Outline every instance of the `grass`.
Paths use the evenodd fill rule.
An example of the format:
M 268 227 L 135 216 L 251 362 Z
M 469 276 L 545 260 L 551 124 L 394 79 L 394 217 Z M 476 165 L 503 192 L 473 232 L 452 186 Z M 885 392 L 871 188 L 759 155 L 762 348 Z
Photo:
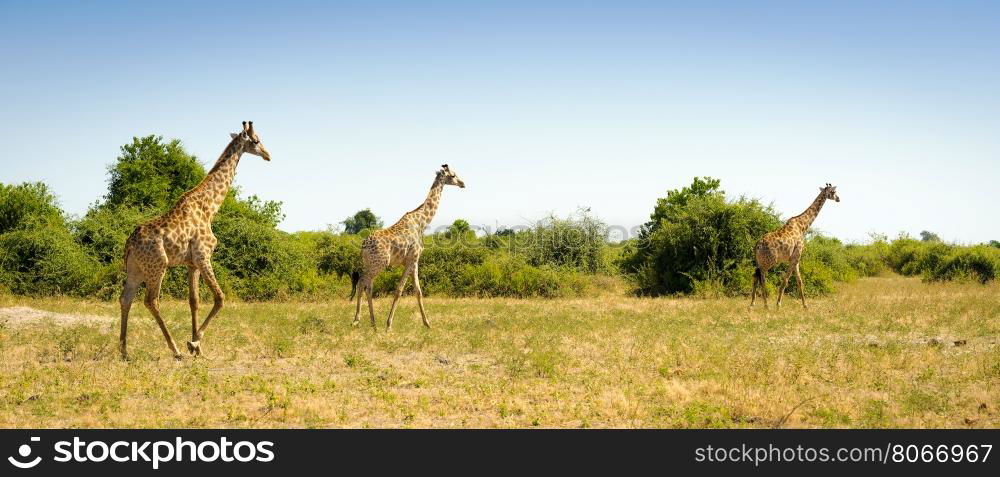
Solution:
M 423 330 L 413 297 L 402 299 L 392 334 L 349 326 L 354 307 L 346 301 L 322 303 L 229 303 L 202 340 L 206 357 L 173 361 L 152 318 L 137 300 L 130 323 L 130 363 L 117 359 L 117 303 L 0 296 L 0 307 L 26 306 L 42 310 L 91 316 L 93 320 L 9 320 L 0 326 L 0 427 L 798 427 L 1000 427 L 1000 286 L 950 283 L 923 284 L 917 279 L 887 277 L 861 280 L 828 297 L 811 301 L 807 312 L 790 297 L 781 311 L 747 310 L 747 299 L 644 299 L 610 295 L 587 299 L 538 300 L 429 298 L 425 301 L 434 329 Z M 169 300 L 161 307 L 178 346 L 190 337 L 187 302 Z M 376 302 L 380 326 L 384 325 L 389 299 Z

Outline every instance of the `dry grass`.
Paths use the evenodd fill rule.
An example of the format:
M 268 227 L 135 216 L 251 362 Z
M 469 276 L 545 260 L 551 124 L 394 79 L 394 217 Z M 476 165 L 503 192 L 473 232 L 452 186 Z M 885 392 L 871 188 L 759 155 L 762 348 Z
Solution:
M 348 302 L 229 304 L 202 341 L 207 358 L 173 361 L 149 313 L 137 304 L 130 325 L 130 363 L 117 360 L 117 303 L 0 296 L 0 307 L 25 306 L 63 315 L 0 314 L 0 427 L 814 427 L 1000 427 L 1000 287 L 969 284 L 924 284 L 915 280 L 893 277 L 863 280 L 826 299 L 813 299 L 807 312 L 790 299 L 781 311 L 748 310 L 746 299 L 642 299 L 613 296 L 572 300 L 427 299 L 433 330 L 422 330 L 412 297 L 403 301 L 392 334 L 348 326 L 354 309 Z M 164 315 L 180 346 L 189 338 L 187 304 L 177 301 L 163 304 Z M 382 323 L 389 304 L 385 298 L 376 304 Z M 65 319 L 66 313 L 91 319 Z

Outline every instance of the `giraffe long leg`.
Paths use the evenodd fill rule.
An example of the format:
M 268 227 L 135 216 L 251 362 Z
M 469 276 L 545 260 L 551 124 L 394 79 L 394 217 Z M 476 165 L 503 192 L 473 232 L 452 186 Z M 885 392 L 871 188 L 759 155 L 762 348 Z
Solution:
M 407 265 L 400 279 L 389 313 L 386 327 L 387 331 L 391 331 L 391 327 L 394 314 L 398 301 L 414 268 L 414 262 Z
M 128 360 L 127 345 L 127 329 L 129 313 L 136 293 L 141 281 L 137 273 L 128 273 L 124 285 L 123 290 L 119 300 L 121 311 L 120 334 L 120 340 L 119 347 L 121 356 L 123 360 Z
M 413 277 L 414 287 L 416 292 L 417 300 L 423 324 L 426 328 L 430 328 L 430 324 L 427 318 L 422 299 L 422 291 L 419 280 L 419 263 L 415 262 L 412 273 Z
M 784 278 L 782 287 L 778 290 L 778 294 L 777 298 L 776 307 L 780 307 L 781 300 L 788 285 L 790 279 L 794 272 L 794 267 L 789 264 L 789 268 Z
M 376 321 L 373 304 L 373 285 L 372 280 L 369 280 L 365 287 L 365 293 L 367 298 L 368 306 L 370 314 L 371 324 L 373 329 L 377 329 Z
M 213 306 L 208 315 L 197 330 L 196 335 L 192 341 L 188 343 L 189 350 L 195 355 L 201 355 L 200 340 L 203 336 L 205 330 L 211 321 L 221 310 L 224 304 L 225 296 L 214 274 L 214 270 L 210 261 L 205 258 L 198 266 L 214 296 L 214 301 Z
M 752 281 L 751 300 L 750 307 L 754 306 L 757 294 L 758 280 L 759 272 L 759 268 L 755 268 L 752 277 Z
M 192 341 L 198 341 L 198 328 L 197 321 L 199 302 L 199 290 L 200 270 L 194 266 L 190 266 L 188 269 L 189 293 L 189 305 L 191 314 L 192 334 Z
M 807 308 L 806 303 L 804 297 L 804 288 L 798 264 L 797 262 L 794 269 L 800 296 L 804 310 Z
M 161 268 L 150 274 L 148 274 L 146 294 L 144 302 L 146 306 L 154 317 L 171 351 L 176 359 L 181 359 L 181 356 L 159 312 L 159 296 L 163 277 L 165 273 L 165 269 Z
M 356 298 L 356 309 L 353 321 L 352 322 L 352 326 L 358 326 L 360 317 L 362 296 L 364 293 L 363 291 L 359 291 L 359 285 L 361 290 L 366 290 L 367 288 L 368 279 L 366 275 L 360 279 L 359 283 L 355 284 L 355 289 L 352 293 L 352 298 Z
M 758 279 L 760 283 L 761 296 L 764 304 L 765 309 L 768 309 L 768 303 L 769 297 L 766 278 L 767 274 L 767 270 L 762 268 Z

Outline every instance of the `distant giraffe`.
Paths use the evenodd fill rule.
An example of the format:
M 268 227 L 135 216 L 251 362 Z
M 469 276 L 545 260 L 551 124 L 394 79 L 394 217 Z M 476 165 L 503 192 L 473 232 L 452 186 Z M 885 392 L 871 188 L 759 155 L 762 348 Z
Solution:
M 778 294 L 776 306 L 780 307 L 781 300 L 790 278 L 793 273 L 795 274 L 803 307 L 806 308 L 803 285 L 799 269 L 799 261 L 805 246 L 805 233 L 818 215 L 826 200 L 831 199 L 838 203 L 840 200 L 836 192 L 836 187 L 827 183 L 825 187 L 820 187 L 820 193 L 810 206 L 801 214 L 788 220 L 781 228 L 765 235 L 755 246 L 754 251 L 756 268 L 752 280 L 752 292 L 751 305 L 753 307 L 759 285 L 761 289 L 761 293 L 766 309 L 768 297 L 766 282 L 767 272 L 776 265 L 782 263 L 789 263 L 789 268 Z
M 404 270 L 396 291 L 387 320 L 386 330 L 390 330 L 397 303 L 406 285 L 408 278 L 412 274 L 415 289 L 422 320 L 425 327 L 430 327 L 422 301 L 422 293 L 419 281 L 418 263 L 423 249 L 422 243 L 423 233 L 433 218 L 437 210 L 444 185 L 454 185 L 464 189 L 465 183 L 445 163 L 436 174 L 434 181 L 426 199 L 419 207 L 403 215 L 401 219 L 390 227 L 372 232 L 362 243 L 362 271 L 355 284 L 358 289 L 356 300 L 356 311 L 352 324 L 358 326 L 361 309 L 361 292 L 366 294 L 373 329 L 376 325 L 372 295 L 372 283 L 376 275 L 389 266 L 404 265 Z
M 180 359 L 180 354 L 160 315 L 159 298 L 162 279 L 168 267 L 185 265 L 188 269 L 189 292 L 192 326 L 192 339 L 187 345 L 189 352 L 196 356 L 201 354 L 200 340 L 206 327 L 223 307 L 224 295 L 216 279 L 211 262 L 211 257 L 217 242 L 211 228 L 212 220 L 228 193 L 242 153 L 256 154 L 269 162 L 270 156 L 253 129 L 253 122 L 243 121 L 243 131 L 231 134 L 232 139 L 206 177 L 196 186 L 182 195 L 171 209 L 162 216 L 139 225 L 127 239 L 124 256 L 127 275 L 120 300 L 121 310 L 120 350 L 123 360 L 128 358 L 126 341 L 128 317 L 134 296 L 140 284 L 146 283 L 145 304 L 157 322 L 175 358 Z M 214 305 L 199 329 L 197 323 L 199 277 L 202 273 L 214 296 Z

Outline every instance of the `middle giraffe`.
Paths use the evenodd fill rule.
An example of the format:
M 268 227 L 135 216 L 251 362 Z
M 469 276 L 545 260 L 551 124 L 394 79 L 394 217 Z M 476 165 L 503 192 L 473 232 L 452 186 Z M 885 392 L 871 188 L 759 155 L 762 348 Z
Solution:
M 406 285 L 408 278 L 412 274 L 423 326 L 430 327 L 422 301 L 422 293 L 419 281 L 418 262 L 423 249 L 422 240 L 424 231 L 433 218 L 437 210 L 444 185 L 454 185 L 464 189 L 464 183 L 445 163 L 437 173 L 427 198 L 419 207 L 403 215 L 401 219 L 390 227 L 372 232 L 363 242 L 361 247 L 363 269 L 358 281 L 359 288 L 356 299 L 356 311 L 352 324 L 356 327 L 359 323 L 361 308 L 361 291 L 366 294 L 373 329 L 376 325 L 372 294 L 372 284 L 375 276 L 389 266 L 404 265 L 404 270 L 396 291 L 387 320 L 386 330 L 390 330 L 397 303 Z

